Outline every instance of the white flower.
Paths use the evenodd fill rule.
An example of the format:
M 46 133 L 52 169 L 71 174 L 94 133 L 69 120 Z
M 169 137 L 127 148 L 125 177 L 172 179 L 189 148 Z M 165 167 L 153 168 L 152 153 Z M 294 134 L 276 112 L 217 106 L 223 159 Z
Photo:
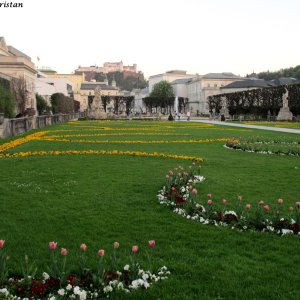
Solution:
M 81 294 L 80 293 L 80 289 L 79 286 L 75 286 L 77 287 L 74 287 L 73 293 L 77 295 Z
M 124 270 L 127 271 L 129 270 L 129 265 L 128 264 L 124 266 Z
M 55 296 L 51 296 L 53 297 L 49 298 L 49 300 L 56 300 L 56 297 Z M 23 300 L 27 299 L 28 298 L 23 298 Z
M 65 292 L 65 290 L 63 289 L 59 289 L 57 293 L 61 296 L 64 296 Z
M 113 291 L 113 288 L 109 285 L 103 288 L 104 293 L 108 293 Z
M 86 298 L 87 294 L 85 290 L 82 290 L 80 294 L 79 293 L 80 300 L 86 300 Z
M 118 291 L 119 290 L 123 290 L 124 288 L 123 283 L 121 282 L 119 282 L 117 286 Z
M 5 295 L 6 296 L 10 295 L 9 294 L 8 290 L 5 288 L 1 289 L 0 288 L 0 293 Z
M 293 231 L 291 230 L 286 229 L 282 229 L 282 235 L 289 234 L 293 234 Z
M 237 217 L 237 215 L 235 211 L 225 211 L 224 215 L 229 215 L 229 214 L 233 215 Z
M 72 289 L 72 285 L 70 284 L 68 284 L 66 288 L 67 292 L 68 291 Z
M 49 274 L 48 274 L 45 272 L 44 271 L 42 275 L 44 279 L 44 280 L 48 280 L 50 278 Z
M 149 275 L 145 273 L 145 274 L 142 275 L 143 280 L 146 281 L 149 277 Z
M 146 281 L 145 280 L 144 285 L 145 289 L 149 288 L 150 286 L 150 284 Z

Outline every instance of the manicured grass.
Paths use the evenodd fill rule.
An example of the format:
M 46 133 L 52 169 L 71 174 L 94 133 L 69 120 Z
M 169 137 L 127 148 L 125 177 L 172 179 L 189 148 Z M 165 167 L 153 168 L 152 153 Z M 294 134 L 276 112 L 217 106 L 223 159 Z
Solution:
M 30 157 L 0 158 L 0 193 L 1 201 L 0 238 L 6 240 L 6 250 L 11 258 L 9 263 L 15 272 L 21 271 L 19 262 L 26 253 L 31 260 L 35 259 L 43 272 L 49 260 L 48 242 L 53 240 L 69 250 L 68 262 L 71 269 L 76 269 L 76 257 L 81 243 L 87 243 L 90 264 L 95 264 L 97 249 L 104 248 L 108 254 L 114 241 L 119 241 L 122 249 L 130 249 L 134 243 L 140 246 L 140 261 L 147 269 L 147 261 L 143 253 L 150 239 L 156 240 L 157 247 L 153 249 L 152 261 L 156 267 L 165 265 L 172 271 L 169 279 L 154 285 L 148 291 L 139 291 L 130 295 L 118 295 L 120 299 L 300 299 L 299 262 L 299 237 L 293 236 L 280 237 L 264 233 L 247 232 L 243 233 L 225 228 L 207 226 L 182 218 L 159 204 L 156 198 L 157 191 L 163 186 L 166 172 L 179 165 L 188 166 L 190 162 L 168 158 L 112 155 L 77 155 L 37 156 Z M 128 144 L 108 143 L 80 143 L 39 140 L 33 140 L 11 149 L 7 153 L 26 151 L 77 150 L 122 150 L 154 152 L 204 157 L 201 174 L 207 178 L 199 187 L 199 198 L 206 202 L 206 194 L 211 193 L 216 203 L 223 198 L 227 199 L 230 207 L 234 207 L 237 195 L 242 195 L 244 202 L 255 204 L 260 200 L 272 205 L 279 197 L 284 198 L 284 209 L 300 200 L 299 184 L 300 162 L 299 157 L 266 155 L 236 151 L 224 148 L 225 142 L 136 144 L 134 141 L 183 140 L 198 140 L 260 135 L 269 138 L 279 136 L 276 132 L 242 129 L 193 123 L 149 122 L 77 122 L 45 128 L 50 131 L 44 136 L 58 135 L 101 134 L 125 134 L 118 136 L 72 136 L 66 138 L 73 140 L 96 140 L 133 141 Z M 296 135 L 280 133 L 280 136 L 291 137 Z M 145 135 L 135 135 L 131 133 L 145 133 Z

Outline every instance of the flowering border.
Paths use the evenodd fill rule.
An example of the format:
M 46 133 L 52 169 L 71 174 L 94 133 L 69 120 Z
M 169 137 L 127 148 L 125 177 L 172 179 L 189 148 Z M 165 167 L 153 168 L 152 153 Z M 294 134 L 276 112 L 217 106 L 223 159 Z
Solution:
M 289 216 L 287 218 L 283 211 L 283 199 L 278 199 L 276 205 L 271 206 L 261 201 L 258 204 L 254 209 L 250 203 L 242 204 L 242 197 L 238 196 L 234 204 L 237 207 L 233 210 L 227 210 L 228 201 L 224 198 L 220 202 L 224 209 L 219 209 L 214 207 L 214 202 L 212 198 L 212 194 L 207 195 L 207 202 L 200 202 L 197 198 L 198 192 L 194 184 L 203 182 L 204 177 L 195 174 L 195 163 L 186 170 L 181 166 L 169 171 L 166 177 L 166 184 L 158 193 L 157 197 L 161 205 L 165 205 L 172 209 L 173 212 L 178 214 L 185 218 L 193 220 L 205 225 L 210 224 L 216 226 L 222 226 L 243 231 L 249 230 L 252 231 L 260 231 L 274 233 L 278 235 L 292 234 L 300 237 L 300 202 L 296 202 L 294 207 L 289 207 L 288 212 Z
M 8 271 L 6 265 L 7 258 L 4 247 L 6 240 L 0 240 L 0 299 L 46 299 L 50 300 L 61 299 L 100 299 L 104 297 L 109 298 L 113 293 L 118 292 L 129 293 L 138 289 L 148 289 L 154 283 L 168 278 L 170 271 L 164 266 L 153 273 L 151 259 L 147 251 L 148 263 L 150 270 L 146 271 L 141 268 L 137 260 L 139 249 L 137 245 L 132 245 L 130 256 L 130 263 L 125 265 L 120 272 L 120 256 L 121 258 L 120 244 L 114 241 L 113 248 L 109 251 L 111 255 L 107 257 L 105 249 L 99 249 L 97 253 L 98 261 L 96 269 L 90 269 L 87 263 L 86 253 L 88 248 L 86 244 L 81 244 L 79 248 L 80 252 L 78 256 L 78 273 L 68 273 L 66 270 L 66 263 L 69 252 L 66 248 L 57 249 L 57 242 L 53 241 L 49 242 L 50 257 L 50 263 L 48 267 L 48 273 L 43 271 L 42 276 L 36 276 L 36 268 L 34 263 L 30 264 L 28 256 L 25 256 L 25 263 L 22 265 L 23 277 L 10 277 L 8 280 Z M 156 245 L 155 240 L 150 240 L 148 244 L 151 253 Z

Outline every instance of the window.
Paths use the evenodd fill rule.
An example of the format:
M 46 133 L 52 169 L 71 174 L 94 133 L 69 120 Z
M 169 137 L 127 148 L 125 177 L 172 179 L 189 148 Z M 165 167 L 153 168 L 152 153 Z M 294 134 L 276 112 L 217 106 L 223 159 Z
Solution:
M 218 87 L 218 85 L 216 84 L 214 84 L 214 87 Z

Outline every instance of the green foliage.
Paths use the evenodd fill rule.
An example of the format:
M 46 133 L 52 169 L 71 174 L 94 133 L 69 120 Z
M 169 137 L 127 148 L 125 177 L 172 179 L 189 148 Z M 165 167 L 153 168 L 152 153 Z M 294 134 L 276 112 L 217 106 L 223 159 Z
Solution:
M 75 112 L 74 111 L 74 101 L 73 99 L 66 96 L 61 93 L 56 93 L 51 96 L 51 102 L 52 110 L 53 114 L 61 113 L 66 114 Z
M 126 108 L 126 112 L 127 114 L 130 113 L 131 110 L 133 105 L 134 97 L 135 96 L 113 96 L 103 95 L 105 96 L 101 96 L 102 103 L 105 111 L 106 111 L 107 103 L 109 103 L 112 99 L 114 103 L 114 111 L 117 112 L 118 112 L 118 108 L 119 110 L 120 103 L 124 103 Z
M 222 98 L 223 96 L 226 100 L 230 115 L 249 114 L 267 116 L 269 111 L 271 115 L 277 115 L 281 107 L 283 106 L 282 97 L 285 92 L 285 86 L 289 92 L 289 107 L 294 115 L 300 115 L 300 84 L 293 84 L 291 85 L 258 89 L 244 91 L 232 93 L 222 94 L 217 95 L 208 97 L 208 101 L 209 111 L 214 111 L 218 113 L 222 106 Z
M 132 91 L 132 90 L 137 88 L 142 89 L 146 87 L 147 86 L 147 82 L 145 81 L 144 76 L 142 73 L 133 73 L 129 75 L 123 72 L 115 71 L 117 72 L 111 72 L 107 74 L 102 73 L 90 74 L 86 77 L 88 81 L 89 80 L 94 79 L 98 82 L 102 82 L 107 78 L 110 85 L 112 84 L 113 78 L 116 82 L 116 85 L 122 90 Z
M 9 81 L 5 80 L 0 78 L 0 112 L 5 114 L 3 115 L 8 118 L 12 118 L 14 115 L 15 103 L 15 99 L 10 89 Z
M 46 111 L 48 107 L 47 103 L 43 97 L 41 95 L 37 94 L 36 95 L 36 102 L 37 108 L 39 115 L 41 115 Z
M 164 80 L 159 82 L 154 85 L 153 89 L 150 94 L 150 97 L 154 97 L 162 99 L 174 97 L 174 92 L 171 83 L 167 81 Z
M 297 65 L 299 66 L 288 68 L 282 69 L 278 71 L 272 72 L 267 71 L 265 72 L 261 72 L 257 74 L 258 78 L 269 80 L 278 79 L 282 77 L 291 77 L 293 78 L 300 79 L 300 65 Z

